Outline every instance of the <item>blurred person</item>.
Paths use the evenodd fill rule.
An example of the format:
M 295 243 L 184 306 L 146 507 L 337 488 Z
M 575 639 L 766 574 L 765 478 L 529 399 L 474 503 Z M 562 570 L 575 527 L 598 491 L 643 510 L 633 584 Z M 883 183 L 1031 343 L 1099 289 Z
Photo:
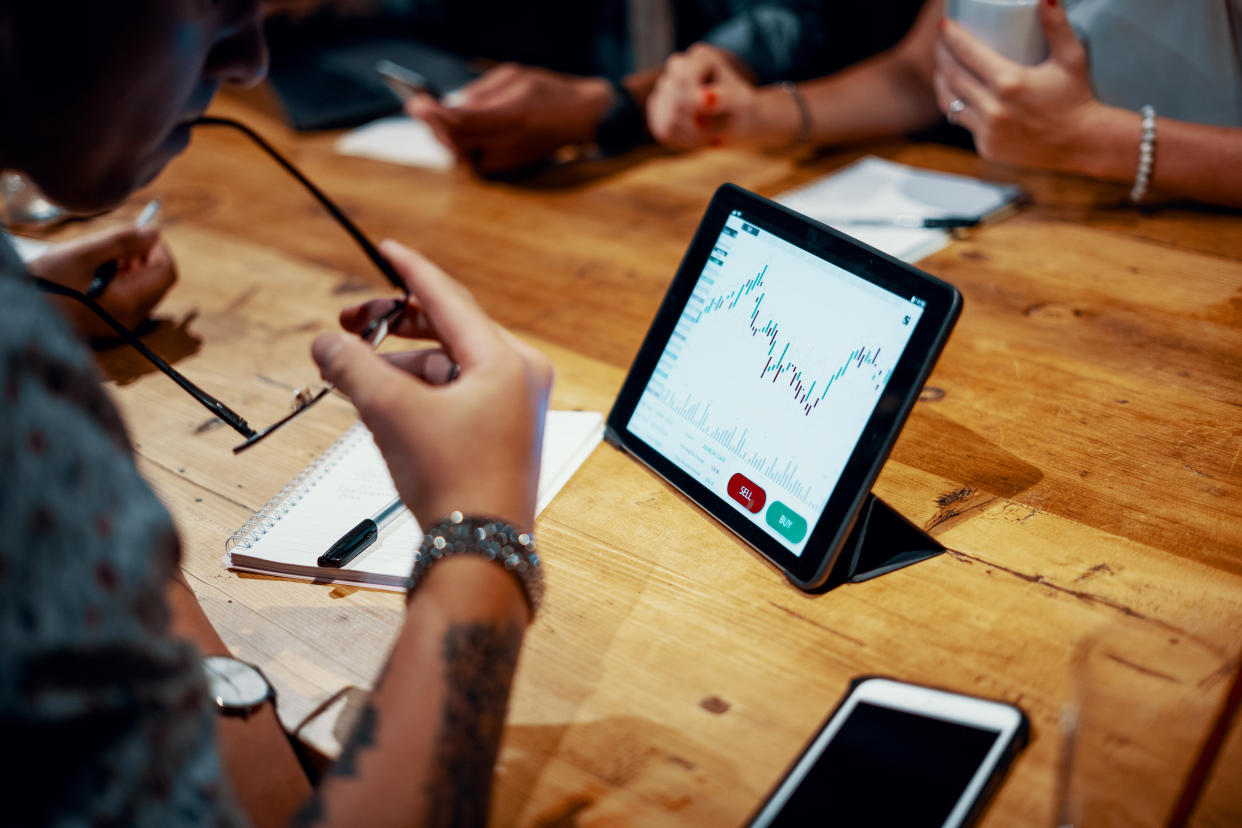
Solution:
M 889 46 L 906 31 L 917 9 L 916 0 L 889 0 L 878 8 L 813 0 L 617 0 L 596 4 L 565 0 L 549 0 L 517 5 L 485 0 L 445 3 L 440 24 L 418 33 L 450 32 L 435 40 L 463 52 L 507 60 L 468 86 L 451 106 L 422 94 L 406 105 L 410 114 L 428 123 L 440 140 L 484 174 L 510 171 L 546 159 L 565 146 L 597 145 L 607 152 L 620 152 L 648 139 L 645 106 L 669 53 L 692 46 L 694 55 L 710 53 L 750 85 L 801 79 L 832 71 Z M 441 4 L 414 3 L 414 9 Z
M 764 148 L 835 145 L 907 134 L 933 126 L 945 115 L 971 132 L 978 152 L 987 159 L 1131 184 L 1136 202 L 1151 188 L 1169 195 L 1233 206 L 1242 204 L 1242 6 L 1228 0 L 1195 0 L 1174 4 L 1156 0 L 1040 0 L 1039 14 L 1051 55 L 1038 66 L 1024 66 L 1003 57 L 956 22 L 944 19 L 944 0 L 928 0 L 911 32 L 893 49 L 829 77 L 797 85 L 760 87 L 725 60 L 672 58 L 648 104 L 648 121 L 654 137 L 672 148 L 687 149 L 724 142 Z M 1146 125 L 1142 107 L 1151 107 L 1152 118 Z
M 129 437 L 88 353 L 65 320 L 36 288 L 8 240 L 0 233 L 0 687 L 0 722 L 6 735 L 5 820 L 14 824 L 283 825 L 296 813 L 301 824 L 483 824 L 513 670 L 538 597 L 530 582 L 481 555 L 425 556 L 390 658 L 341 758 L 313 793 L 269 701 L 242 716 L 223 716 L 209 693 L 202 656 L 228 653 L 179 571 L 180 545 L 170 516 L 136 470 Z M 191 127 L 223 82 L 253 83 L 266 67 L 258 0 L 123 0 L 113 3 L 0 0 L 0 105 L 23 116 L 0 124 L 0 167 L 21 170 L 59 203 L 84 213 L 109 208 L 149 181 L 188 143 Z M 345 332 L 320 336 L 312 350 L 322 375 L 353 400 L 389 464 L 400 495 L 432 539 L 463 529 L 459 552 L 475 552 L 474 527 L 519 536 L 533 527 L 541 431 L 550 382 L 549 363 L 489 320 L 465 290 L 427 260 L 390 242 L 381 248 L 415 298 L 395 333 L 437 341 L 431 350 L 379 357 L 355 335 L 391 299 L 342 311 Z M 150 263 L 153 237 L 121 231 L 108 242 L 83 242 L 73 259 L 86 269 L 102 256 Z

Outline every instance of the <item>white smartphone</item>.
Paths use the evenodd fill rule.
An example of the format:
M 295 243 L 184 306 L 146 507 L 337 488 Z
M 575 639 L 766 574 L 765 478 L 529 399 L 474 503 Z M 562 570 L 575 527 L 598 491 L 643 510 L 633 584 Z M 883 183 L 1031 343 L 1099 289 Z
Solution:
M 1025 714 L 1013 705 L 878 677 L 856 679 L 851 690 L 749 823 L 752 827 L 821 825 L 848 826 L 902 826 L 906 828 L 965 826 L 976 822 L 1015 757 L 1028 742 L 1029 724 Z

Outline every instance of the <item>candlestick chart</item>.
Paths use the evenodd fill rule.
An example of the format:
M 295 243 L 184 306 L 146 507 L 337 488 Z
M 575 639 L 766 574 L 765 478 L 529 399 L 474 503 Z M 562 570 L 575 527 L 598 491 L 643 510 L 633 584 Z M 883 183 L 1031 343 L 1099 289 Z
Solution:
M 739 221 L 725 227 L 678 319 L 631 420 L 630 429 L 711 488 L 720 489 L 735 471 L 749 475 L 761 486 L 817 515 L 835 486 L 921 314 L 921 305 L 886 291 L 776 237 Z

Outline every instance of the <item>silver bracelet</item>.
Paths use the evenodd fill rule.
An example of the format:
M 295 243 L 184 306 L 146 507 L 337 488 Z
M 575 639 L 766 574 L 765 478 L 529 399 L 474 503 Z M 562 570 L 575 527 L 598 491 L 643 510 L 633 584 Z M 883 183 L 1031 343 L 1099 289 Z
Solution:
M 799 111 L 799 129 L 796 137 L 790 146 L 798 146 L 806 143 L 810 140 L 813 128 L 812 114 L 804 95 L 798 86 L 791 82 L 781 82 L 778 87 L 792 97 Z
M 542 566 L 533 537 L 527 533 L 521 533 L 501 520 L 485 517 L 465 516 L 459 511 L 454 511 L 446 518 L 434 526 L 427 529 L 417 552 L 411 578 L 410 596 L 426 575 L 427 571 L 439 561 L 458 555 L 476 555 L 502 566 L 516 578 L 529 605 L 532 621 L 542 601 L 544 587 Z
M 1156 115 L 1154 107 L 1149 104 L 1141 108 L 1142 122 L 1142 129 L 1140 145 L 1140 156 L 1136 175 L 1130 196 L 1132 202 L 1139 203 L 1147 193 L 1154 165 L 1155 152 L 1157 139 L 1156 124 Z

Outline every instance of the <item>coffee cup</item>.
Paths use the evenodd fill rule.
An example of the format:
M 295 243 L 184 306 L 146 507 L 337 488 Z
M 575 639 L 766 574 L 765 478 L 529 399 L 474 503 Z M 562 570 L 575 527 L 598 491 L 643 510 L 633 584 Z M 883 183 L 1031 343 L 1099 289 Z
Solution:
M 1027 65 L 1035 65 L 1044 61 L 1049 55 L 1048 43 L 1038 13 L 1039 0 L 949 0 L 947 14 L 999 53 L 1016 62 Z

